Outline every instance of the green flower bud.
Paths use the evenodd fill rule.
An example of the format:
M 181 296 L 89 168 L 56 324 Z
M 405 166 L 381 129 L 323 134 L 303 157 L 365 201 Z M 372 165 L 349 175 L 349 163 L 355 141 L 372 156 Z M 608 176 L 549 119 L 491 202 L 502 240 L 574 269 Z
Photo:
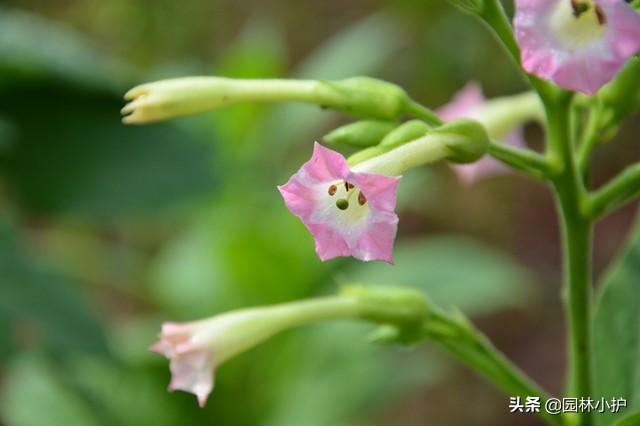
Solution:
M 430 126 L 420 120 L 411 120 L 402 124 L 386 135 L 379 145 L 390 149 L 401 145 L 412 140 L 417 139 L 425 135 L 430 130 Z
M 615 134 L 615 132 L 623 120 L 633 114 L 640 109 L 640 58 L 636 57 L 632 57 L 625 65 L 615 78 L 604 86 L 598 93 L 596 98 L 599 103 L 600 113 L 599 118 L 600 122 L 600 126 L 605 136 Z
M 396 124 L 390 121 L 370 120 L 363 120 L 345 125 L 333 130 L 322 139 L 333 145 L 345 145 L 363 148 L 370 147 L 379 144 L 382 139 L 391 131 L 395 128 Z
M 323 105 L 355 116 L 391 120 L 396 119 L 405 113 L 409 99 L 405 91 L 397 85 L 377 79 L 366 77 L 355 77 L 337 81 L 321 81 L 317 90 L 317 94 Z
M 450 153 L 446 159 L 458 163 L 468 163 L 476 161 L 487 153 L 490 141 L 489 137 L 484 127 L 478 122 L 466 119 L 462 119 L 449 122 L 433 130 L 432 134 L 455 136 L 446 142 L 446 146 Z

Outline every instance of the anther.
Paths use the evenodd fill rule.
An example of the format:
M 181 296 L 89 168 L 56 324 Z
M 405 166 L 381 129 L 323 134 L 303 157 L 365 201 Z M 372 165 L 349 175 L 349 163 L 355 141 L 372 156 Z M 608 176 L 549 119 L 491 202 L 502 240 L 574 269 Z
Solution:
M 341 198 L 336 201 L 336 207 L 341 210 L 345 210 L 349 207 L 349 203 L 347 199 Z
M 607 19 L 605 14 L 601 7 L 598 5 L 595 6 L 595 11 L 598 22 L 600 25 L 604 25 L 607 23 Z
M 328 189 L 328 194 L 331 196 L 335 195 L 335 194 L 337 190 L 337 186 L 335 185 L 331 185 Z
M 358 202 L 361 206 L 365 204 L 367 201 L 366 197 L 365 196 L 361 191 L 358 196 Z

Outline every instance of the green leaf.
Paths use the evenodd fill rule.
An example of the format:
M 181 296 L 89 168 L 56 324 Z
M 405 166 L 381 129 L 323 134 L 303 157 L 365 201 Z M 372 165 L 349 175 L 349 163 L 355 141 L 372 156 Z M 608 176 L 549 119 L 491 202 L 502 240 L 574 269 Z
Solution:
M 24 84 L 28 85 L 38 81 L 44 81 L 55 84 L 68 83 L 88 89 L 108 90 L 115 95 L 122 91 L 134 74 L 133 70 L 121 63 L 102 54 L 89 42 L 77 33 L 29 12 L 4 7 L 0 7 L 0 90 Z
M 640 406 L 640 266 L 640 225 L 636 225 L 632 238 L 620 257 L 605 275 L 601 288 L 594 319 L 595 371 L 595 396 L 608 398 L 621 397 L 627 400 L 628 410 L 637 410 Z M 597 425 L 608 425 L 621 414 L 605 413 L 597 417 Z
M 0 221 L 0 276 L 2 280 L 0 287 L 0 319 L 4 318 L 14 332 L 12 336 L 15 341 L 14 346 L 25 343 L 33 347 L 42 345 L 59 353 L 66 353 L 78 351 L 106 354 L 107 350 L 103 330 L 96 316 L 89 308 L 73 283 L 54 269 L 33 259 L 33 255 L 20 245 L 6 223 Z
M 0 132 L 0 176 L 6 179 L 11 192 L 29 212 L 39 214 L 70 213 L 111 218 L 117 216 L 154 212 L 171 207 L 211 193 L 215 187 L 211 146 L 205 143 L 201 134 L 172 123 L 143 127 L 126 127 L 120 121 L 121 95 L 130 84 L 133 73 L 94 47 L 83 37 L 50 21 L 26 12 L 0 8 Z
M 274 401 L 275 408 L 264 424 L 268 426 L 321 426 L 326 425 L 351 426 L 372 424 L 372 418 L 368 418 L 364 413 L 380 413 L 386 407 L 392 407 L 400 403 L 405 396 L 419 389 L 423 391 L 433 385 L 448 372 L 447 364 L 432 354 L 421 350 L 398 350 L 369 343 L 365 338 L 372 328 L 368 325 L 348 323 L 314 325 L 299 332 L 299 337 L 289 348 L 280 352 L 281 364 L 290 366 L 277 394 L 288 395 Z
M 469 314 L 486 313 L 498 308 L 517 305 L 522 302 L 530 278 L 525 270 L 504 254 L 482 244 L 468 239 L 456 237 L 436 237 L 417 241 L 399 242 L 394 253 L 395 266 L 382 263 L 356 263 L 346 272 L 349 279 L 358 282 L 391 285 L 404 285 L 423 289 L 431 300 L 440 305 L 453 306 Z
M 618 420 L 611 426 L 636 426 L 640 425 L 640 412 L 637 412 L 623 417 L 619 420 Z
M 8 366 L 7 374 L 4 378 L 2 398 L 0 402 L 0 418 L 6 425 L 25 426 L 76 425 L 89 426 L 100 425 L 88 404 L 63 385 L 53 366 L 40 357 L 26 355 L 17 359 Z
M 5 175 L 11 190 L 26 209 L 39 214 L 70 213 L 110 218 L 125 215 L 155 212 L 210 194 L 216 186 L 213 171 L 213 154 L 211 147 L 190 132 L 173 124 L 166 124 L 142 127 L 123 126 L 118 115 L 120 101 L 111 96 L 75 93 L 72 89 L 34 89 L 17 90 L 4 96 L 0 112 L 11 118 L 17 133 L 15 143 L 0 154 L 0 175 Z

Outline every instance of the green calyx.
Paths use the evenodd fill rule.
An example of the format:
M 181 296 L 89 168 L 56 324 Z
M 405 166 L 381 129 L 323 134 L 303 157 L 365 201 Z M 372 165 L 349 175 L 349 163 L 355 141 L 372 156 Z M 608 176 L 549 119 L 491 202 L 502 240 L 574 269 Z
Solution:
M 323 139 L 327 142 L 333 145 L 351 146 L 361 148 L 365 148 L 377 145 L 382 141 L 385 136 L 395 128 L 397 124 L 393 121 L 373 120 L 361 120 L 337 128 L 326 135 Z
M 387 120 L 393 120 L 399 118 L 406 112 L 409 99 L 405 91 L 397 85 L 377 79 L 366 77 L 355 77 L 336 81 L 319 81 L 315 90 L 318 100 L 325 106 L 359 117 Z
M 445 143 L 450 154 L 446 157 L 449 161 L 457 163 L 468 163 L 475 162 L 487 153 L 489 147 L 490 141 L 489 137 L 484 127 L 479 123 L 473 120 L 462 119 L 449 122 L 433 130 L 433 134 L 448 135 L 453 137 Z

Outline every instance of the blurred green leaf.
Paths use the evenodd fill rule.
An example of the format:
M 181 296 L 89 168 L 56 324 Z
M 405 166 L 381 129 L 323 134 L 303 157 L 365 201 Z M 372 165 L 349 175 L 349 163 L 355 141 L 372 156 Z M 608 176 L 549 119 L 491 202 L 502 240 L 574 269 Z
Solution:
M 426 389 L 447 372 L 446 365 L 436 357 L 421 350 L 399 350 L 389 347 L 383 347 L 367 342 L 366 337 L 372 326 L 360 324 L 338 323 L 317 325 L 300 331 L 300 338 L 281 355 L 280 363 L 290 365 L 295 369 L 287 374 L 288 380 L 283 381 L 277 394 L 287 394 L 286 398 L 279 397 L 275 402 L 276 410 L 264 425 L 291 426 L 298 425 L 313 426 L 332 425 L 341 426 L 370 425 L 375 413 L 398 402 L 402 397 L 418 388 Z M 370 413 L 368 418 L 362 413 Z
M 103 330 L 96 315 L 91 311 L 73 283 L 52 268 L 33 259 L 34 255 L 22 247 L 6 223 L 0 221 L 0 276 L 2 280 L 0 287 L 0 312 L 9 318 L 9 323 L 16 339 L 22 345 L 38 347 L 42 342 L 48 348 L 60 353 L 83 351 L 105 354 L 107 350 Z
M 30 211 L 38 213 L 71 213 L 110 217 L 144 212 L 148 213 L 211 193 L 214 187 L 213 156 L 210 145 L 205 144 L 192 134 L 172 124 L 142 127 L 128 127 L 121 124 L 118 112 L 119 101 L 112 97 L 83 95 L 67 90 L 56 91 L 33 88 L 29 91 L 21 90 L 5 96 L 7 102 L 0 105 L 0 112 L 11 118 L 18 129 L 18 141 L 0 155 L 0 173 L 6 176 L 9 186 L 18 198 Z
M 24 355 L 18 358 L 8 366 L 3 388 L 2 399 L 0 399 L 0 418 L 7 426 L 49 426 L 53 425 L 86 426 L 100 425 L 90 407 L 78 396 L 63 385 L 56 368 L 42 358 L 37 356 Z
M 270 196 L 253 195 L 236 188 L 237 193 L 219 200 L 218 208 L 210 210 L 183 233 L 170 242 L 151 267 L 151 293 L 154 300 L 173 313 L 195 318 L 199 316 L 207 316 L 219 311 L 250 305 L 281 302 L 307 296 L 315 286 L 322 284 L 331 265 L 323 264 L 315 254 L 311 237 L 299 221 L 288 214 L 280 201 L 275 188 L 271 187 Z M 294 241 L 299 242 L 300 247 L 292 247 Z
M 0 7 L 0 90 L 18 84 L 28 84 L 43 80 L 53 83 L 68 83 L 88 89 L 107 89 L 116 95 L 132 80 L 133 71 L 122 63 L 100 54 L 89 42 L 77 33 L 29 12 L 4 7 Z
M 470 315 L 490 312 L 495 309 L 516 305 L 522 302 L 530 278 L 525 270 L 511 258 L 486 245 L 465 238 L 444 236 L 414 241 L 398 241 L 394 254 L 395 265 L 389 265 L 381 262 L 371 263 L 354 263 L 345 273 L 350 281 L 391 285 L 405 285 L 423 289 L 431 300 L 440 305 L 456 307 Z
M 204 143 L 198 135 L 173 124 L 143 127 L 126 127 L 120 121 L 119 109 L 124 105 L 121 97 L 132 75 L 77 34 L 45 19 L 22 11 L 0 8 L 0 110 L 3 120 L 0 124 L 0 175 L 5 175 L 12 192 L 31 213 L 77 213 L 107 217 L 153 211 L 211 193 L 214 184 L 211 146 Z M 8 147 L 4 134 L 11 135 Z
M 611 425 L 614 426 L 636 426 L 640 424 L 640 412 L 638 412 L 628 415 L 627 415 L 616 421 Z
M 640 406 L 640 318 L 638 314 L 640 310 L 640 248 L 640 222 L 636 225 L 630 241 L 620 257 L 606 274 L 601 285 L 594 321 L 595 373 L 595 396 L 609 398 L 626 398 L 628 406 L 626 410 L 637 410 Z M 596 417 L 597 425 L 610 425 L 614 418 L 619 418 L 622 413 L 616 414 L 607 412 Z

